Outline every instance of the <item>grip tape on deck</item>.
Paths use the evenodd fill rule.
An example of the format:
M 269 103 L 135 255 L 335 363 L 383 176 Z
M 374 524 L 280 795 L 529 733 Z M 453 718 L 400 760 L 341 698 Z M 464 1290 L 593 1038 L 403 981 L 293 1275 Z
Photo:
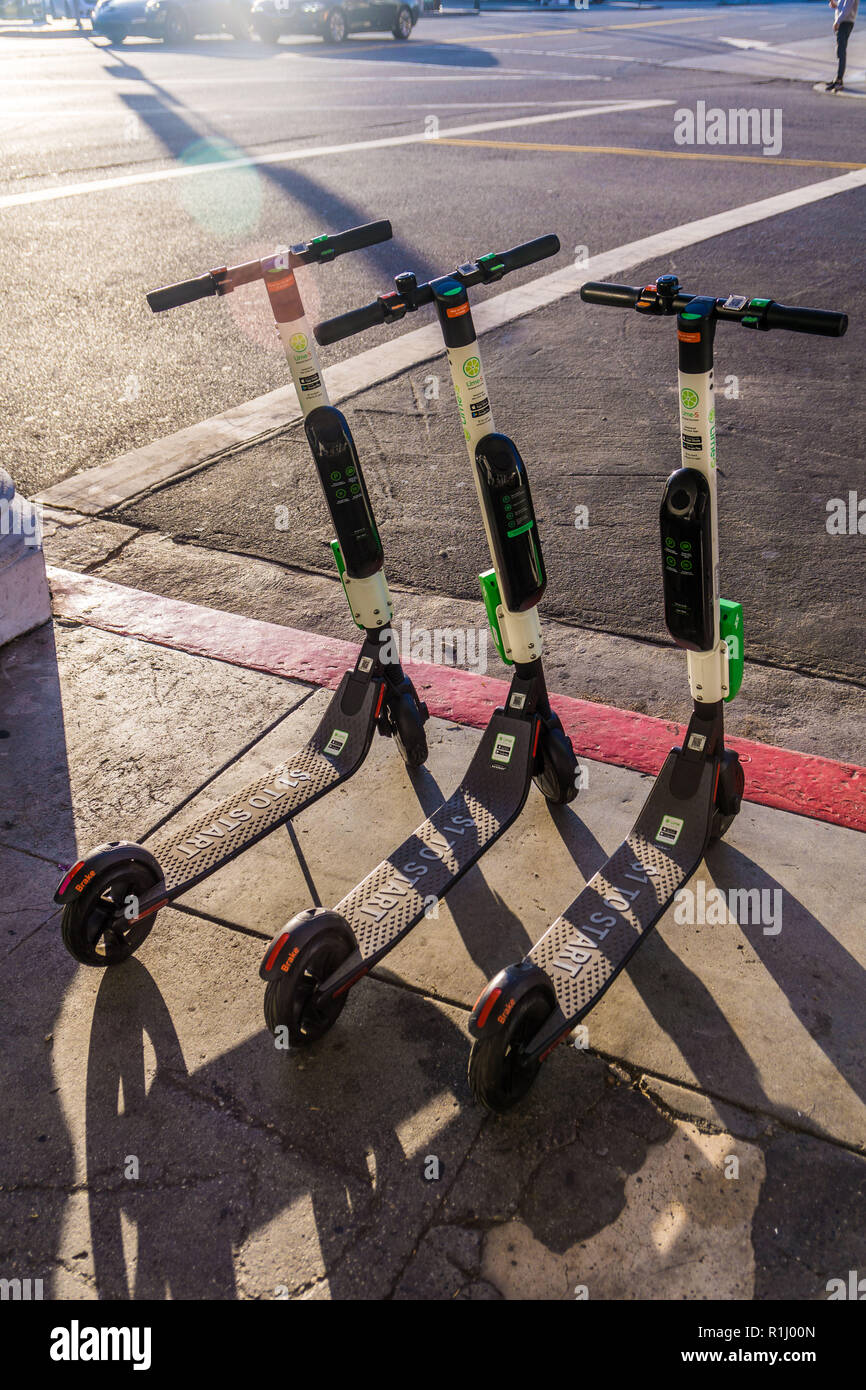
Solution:
M 182 829 L 160 840 L 152 849 L 165 875 L 166 892 L 173 893 L 192 886 L 245 848 L 253 844 L 356 771 L 369 750 L 375 725 L 373 716 L 382 683 L 370 681 L 357 713 L 348 716 L 341 708 L 351 675 L 346 674 L 311 739 L 289 758 Z
M 716 774 L 712 761 L 704 765 L 696 795 L 683 802 L 673 798 L 668 787 L 678 754 L 670 753 L 653 790 L 630 834 L 529 953 L 528 959 L 543 969 L 552 981 L 561 1013 L 574 1024 L 598 999 L 701 862 L 705 848 Z
M 438 899 L 514 821 L 526 800 L 532 773 L 531 741 L 534 723 L 496 714 L 488 725 L 465 777 L 457 791 L 334 909 L 349 922 L 363 959 L 371 963 L 420 920 L 430 899 Z

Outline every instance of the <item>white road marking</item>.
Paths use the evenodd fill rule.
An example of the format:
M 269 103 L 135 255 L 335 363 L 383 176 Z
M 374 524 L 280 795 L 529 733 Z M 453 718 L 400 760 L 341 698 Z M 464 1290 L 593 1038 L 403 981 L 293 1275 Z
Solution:
M 45 504 L 94 514 L 123 502 L 207 461 L 220 451 L 252 440 L 301 418 L 294 387 L 283 387 L 50 487 L 35 499 Z M 574 294 L 586 280 L 619 279 L 632 268 L 652 261 L 657 271 L 675 251 L 866 185 L 865 168 L 686 223 L 603 252 L 585 265 L 572 264 L 478 303 L 473 316 L 478 333 L 487 332 Z M 324 371 L 330 399 L 334 404 L 442 354 L 439 325 L 432 323 L 381 343 Z M 736 287 L 751 294 L 772 292 L 769 282 Z M 721 293 L 734 287 L 709 283 L 704 289 Z
M 315 158 L 430 142 L 424 130 L 405 135 L 384 137 L 325 146 L 295 147 L 261 155 L 247 156 L 208 163 L 186 165 L 28 191 L 0 196 L 0 209 L 57 200 L 120 188 L 209 174 L 219 174 L 233 169 L 291 162 Z M 664 99 L 644 99 L 589 105 L 579 109 L 473 124 L 439 131 L 443 138 L 523 126 L 672 105 L 673 101 Z

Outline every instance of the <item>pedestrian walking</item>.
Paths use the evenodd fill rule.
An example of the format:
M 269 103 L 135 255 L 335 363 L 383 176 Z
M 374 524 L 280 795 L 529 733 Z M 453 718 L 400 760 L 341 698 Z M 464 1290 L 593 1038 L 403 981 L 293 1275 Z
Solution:
M 830 7 L 834 10 L 834 31 L 836 35 L 837 71 L 835 78 L 825 86 L 827 91 L 842 91 L 848 42 L 857 15 L 859 0 L 829 0 Z

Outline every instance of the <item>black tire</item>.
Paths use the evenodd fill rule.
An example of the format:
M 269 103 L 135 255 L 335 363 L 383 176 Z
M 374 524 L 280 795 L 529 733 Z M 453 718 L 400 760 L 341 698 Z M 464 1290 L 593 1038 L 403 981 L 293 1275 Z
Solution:
M 106 31 L 104 35 L 107 41 L 110 46 L 121 46 L 127 36 L 125 32 L 121 30 L 112 31 L 110 32 Z
M 189 43 L 192 37 L 191 27 L 187 16 L 179 9 L 173 8 L 168 11 L 165 22 L 164 35 L 164 43 L 181 45 Z
M 721 840 L 730 828 L 736 817 L 736 813 L 725 815 L 717 809 L 713 813 L 710 836 L 708 844 L 712 845 Z
M 405 5 L 401 5 L 397 13 L 392 31 L 394 38 L 401 41 L 407 40 L 410 38 L 414 22 L 412 16 L 411 10 Z
M 505 1025 L 498 1029 L 487 1038 L 476 1039 L 473 1043 L 468 1066 L 469 1085 L 476 1100 L 489 1111 L 499 1114 L 508 1112 L 523 1099 L 535 1080 L 541 1065 L 539 1061 L 527 1062 L 520 1057 L 520 1046 L 531 1039 L 551 1012 L 551 1002 L 542 989 L 533 989 L 517 1002 Z
M 577 774 L 577 764 L 571 742 L 557 721 L 552 724 L 542 724 L 536 756 L 536 772 L 533 778 L 535 784 L 548 801 L 557 804 L 566 804 L 574 800 L 578 793 Z
M 347 36 L 348 27 L 343 9 L 337 8 L 330 11 L 326 17 L 323 35 L 324 41 L 338 44 L 344 42 Z
M 352 947 L 342 934 L 327 926 L 306 943 L 293 963 L 290 972 L 267 984 L 264 1001 L 264 1014 L 267 1027 L 274 1034 L 278 1027 L 287 1027 L 290 1047 L 307 1046 L 318 1040 L 335 1024 L 345 1004 L 348 991 L 318 1007 L 313 998 L 317 984 L 328 977 L 351 953 Z
M 739 812 L 745 787 L 745 778 L 744 769 L 735 754 L 730 750 L 725 750 L 716 793 L 716 801 L 712 819 L 708 845 L 712 845 L 721 840 L 730 828 Z
M 256 17 L 254 24 L 254 31 L 257 35 L 262 43 L 270 45 L 277 45 L 279 41 L 279 33 L 275 24 L 267 18 L 261 17 Z
M 226 26 L 230 35 L 237 41 L 249 40 L 251 29 L 249 21 L 239 5 L 233 8 L 230 18 Z
M 412 768 L 420 767 L 425 763 L 428 756 L 428 747 L 422 713 L 412 696 L 404 692 L 386 701 L 386 719 L 395 743 L 406 766 Z
M 100 968 L 117 965 L 128 959 L 141 945 L 151 931 L 158 913 L 153 913 L 142 920 L 119 929 L 115 919 L 121 915 L 128 895 L 140 897 L 159 880 L 151 866 L 134 862 L 114 866 L 96 877 L 76 899 L 65 905 L 61 921 L 61 937 L 68 951 L 79 963 Z M 114 925 L 106 932 L 98 929 L 114 921 Z

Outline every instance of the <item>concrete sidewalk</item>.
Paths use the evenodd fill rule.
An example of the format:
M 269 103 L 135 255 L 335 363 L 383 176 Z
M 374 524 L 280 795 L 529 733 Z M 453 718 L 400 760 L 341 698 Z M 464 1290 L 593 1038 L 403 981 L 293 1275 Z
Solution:
M 139 838 L 186 800 L 184 820 L 277 762 L 310 734 L 328 697 L 317 685 L 273 673 L 260 658 L 263 623 L 135 595 L 97 579 L 77 600 L 74 576 L 54 575 L 57 621 L 4 648 L 0 665 L 3 878 L 10 887 L 3 916 L 5 1150 L 0 1173 L 2 1276 L 44 1278 L 51 1298 L 573 1298 L 579 1285 L 594 1299 L 825 1299 L 827 1281 L 866 1266 L 860 1209 L 866 1192 L 866 1065 L 862 1050 L 865 861 L 858 831 L 751 802 L 693 880 L 695 889 L 758 888 L 779 896 L 781 931 L 768 935 L 760 924 L 679 924 L 671 913 L 589 1018 L 589 1050 L 557 1049 L 524 1107 L 506 1119 L 486 1119 L 468 1098 L 466 1013 L 489 974 L 524 951 L 623 838 L 650 786 L 645 772 L 587 761 L 587 785 L 572 807 L 550 809 L 534 789 L 518 823 L 351 997 L 337 1027 L 307 1054 L 277 1052 L 263 1024 L 259 961 L 268 936 L 313 898 L 335 902 L 456 786 L 479 734 L 454 718 L 431 720 L 429 766 L 410 779 L 391 745 L 379 738 L 356 777 L 235 861 L 161 916 L 136 958 L 107 974 L 77 966 L 63 950 L 51 901 L 59 866 L 105 838 Z M 123 635 L 104 616 L 117 601 L 138 616 Z M 473 724 L 492 688 L 480 680 Z M 286 662 L 300 639 L 284 630 Z

